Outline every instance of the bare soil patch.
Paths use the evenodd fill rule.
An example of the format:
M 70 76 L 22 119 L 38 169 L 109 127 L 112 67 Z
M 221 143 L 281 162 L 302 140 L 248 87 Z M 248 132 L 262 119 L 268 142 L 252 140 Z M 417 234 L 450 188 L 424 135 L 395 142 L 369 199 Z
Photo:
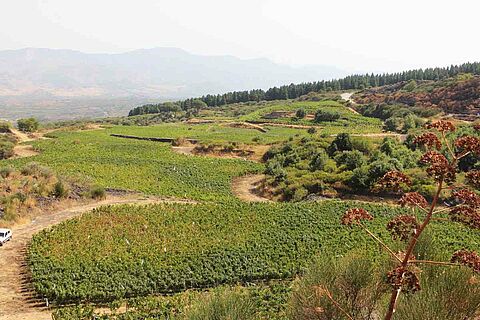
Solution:
M 240 199 L 247 202 L 271 202 L 271 200 L 267 198 L 263 197 L 259 194 L 259 190 L 266 175 L 260 174 L 258 175 L 250 175 L 234 178 L 232 182 L 232 192 Z
M 14 156 L 11 158 L 16 159 L 21 158 L 30 157 L 34 156 L 39 155 L 39 152 L 35 150 L 33 146 L 31 145 L 16 145 L 13 150 L 14 152 Z

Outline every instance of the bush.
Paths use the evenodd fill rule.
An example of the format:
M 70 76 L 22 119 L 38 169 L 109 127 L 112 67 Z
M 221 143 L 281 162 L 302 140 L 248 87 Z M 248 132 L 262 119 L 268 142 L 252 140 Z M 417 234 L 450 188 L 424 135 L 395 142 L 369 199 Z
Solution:
M 357 190 L 367 190 L 371 187 L 371 182 L 369 174 L 369 167 L 367 166 L 363 166 L 359 168 L 356 168 L 353 172 L 352 177 L 349 179 L 348 184 L 352 187 Z
M 365 158 L 361 152 L 356 150 L 351 150 L 353 151 L 345 151 L 339 154 L 335 157 L 335 160 L 338 166 L 342 165 L 345 166 L 346 171 L 347 170 L 353 170 L 360 167 L 365 164 L 366 161 Z
M 17 122 L 18 129 L 24 132 L 34 132 L 38 130 L 39 126 L 39 122 L 34 118 L 28 118 L 24 119 L 19 119 Z
M 357 150 L 363 153 L 368 155 L 372 153 L 374 150 L 374 146 L 371 140 L 371 139 L 366 138 L 362 137 L 355 137 L 351 139 L 352 149 Z
M 6 178 L 10 176 L 14 171 L 15 170 L 11 167 L 7 166 L 5 167 L 1 167 L 0 170 L 0 175 L 2 178 Z
M 310 162 L 310 169 L 313 171 L 319 170 L 323 170 L 329 159 L 328 155 L 325 151 L 324 149 L 319 149 L 319 150 Z
M 35 162 L 31 162 L 24 166 L 21 170 L 21 174 L 27 176 L 38 176 L 46 178 L 52 177 L 53 173 L 51 169 L 47 167 L 39 165 L 39 164 Z
M 422 290 L 415 294 L 403 296 L 401 302 L 398 306 L 395 315 L 395 320 L 402 320 L 419 319 L 426 320 L 449 319 L 476 319 L 477 312 L 480 308 L 480 286 L 478 281 L 472 273 L 465 268 L 457 267 L 445 267 L 439 272 L 438 267 L 423 267 L 422 278 Z
M 65 198 L 68 194 L 69 193 L 68 189 L 65 184 L 61 181 L 60 180 L 55 183 L 54 188 L 52 194 L 57 198 Z
M 327 295 L 329 295 L 348 313 L 354 316 L 356 320 L 366 320 L 373 319 L 380 301 L 384 293 L 389 292 L 389 287 L 384 284 L 382 268 L 370 261 L 367 254 L 351 253 L 342 258 L 336 259 L 327 254 L 322 256 L 312 265 L 303 279 L 297 281 L 289 306 L 289 318 L 297 320 L 343 320 L 348 319 L 332 302 Z
M 337 135 L 328 148 L 328 153 L 331 155 L 338 151 L 349 151 L 353 149 L 353 147 L 351 139 L 349 134 L 347 133 L 341 133 Z
M 336 112 L 326 111 L 322 110 L 318 110 L 315 114 L 314 121 L 317 122 L 322 122 L 326 121 L 331 122 L 338 120 L 340 118 L 340 114 Z
M 14 144 L 10 142 L 4 141 L 0 141 L 0 160 L 9 158 L 13 156 L 14 154 Z
M 225 289 L 217 290 L 208 296 L 194 304 L 191 309 L 187 313 L 185 319 L 190 320 L 203 320 L 207 319 L 212 320 L 245 320 L 256 319 L 255 315 L 256 311 L 256 306 L 254 301 L 246 291 L 239 288 L 240 289 Z
M 306 113 L 305 109 L 301 108 L 297 110 L 295 114 L 296 117 L 300 119 L 301 119 L 305 118 L 306 114 Z
M 10 133 L 11 131 L 11 124 L 8 122 L 4 121 L 0 121 L 0 133 Z
M 172 146 L 180 146 L 184 145 L 188 142 L 186 138 L 180 137 L 177 138 L 172 141 Z
M 91 188 L 89 194 L 92 199 L 98 199 L 96 200 L 105 199 L 106 197 L 106 193 L 105 189 L 101 186 L 96 185 Z
M 277 155 L 275 158 L 268 161 L 264 173 L 268 175 L 270 175 L 274 177 L 276 182 L 279 182 L 285 180 L 287 173 L 283 167 L 283 165 L 281 161 Z

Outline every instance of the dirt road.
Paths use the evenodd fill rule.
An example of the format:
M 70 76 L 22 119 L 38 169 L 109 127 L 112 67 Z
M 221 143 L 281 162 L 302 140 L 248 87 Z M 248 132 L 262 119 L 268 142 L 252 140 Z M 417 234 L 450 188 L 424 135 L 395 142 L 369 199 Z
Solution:
M 248 175 L 246 176 L 238 177 L 232 180 L 232 192 L 240 199 L 247 202 L 271 202 L 271 200 L 263 197 L 257 194 L 256 190 L 259 185 L 264 178 L 265 180 L 265 175 Z
M 356 104 L 354 100 L 351 98 L 354 93 L 352 92 L 348 93 L 343 93 L 340 95 L 342 99 L 348 102 L 349 102 L 354 105 Z M 354 109 L 350 107 L 347 107 L 349 110 L 356 114 L 361 114 Z
M 31 138 L 26 134 L 16 129 L 12 128 L 11 131 L 17 138 L 18 140 L 18 144 L 14 147 L 13 152 L 14 150 L 14 155 L 13 157 L 14 159 L 34 156 L 40 154 L 35 150 L 34 150 L 33 146 L 26 144 L 26 145 L 21 143 L 23 143 L 30 142 L 36 140 L 36 139 Z
M 43 320 L 52 319 L 49 310 L 45 308 L 44 302 L 33 299 L 33 293 L 29 284 L 25 277 L 26 271 L 25 259 L 26 247 L 32 236 L 42 230 L 50 227 L 68 219 L 78 216 L 95 208 L 106 205 L 133 204 L 146 204 L 164 202 L 179 202 L 186 203 L 189 201 L 159 199 L 155 198 L 147 198 L 132 195 L 131 197 L 111 197 L 99 202 L 72 207 L 68 209 L 39 216 L 34 220 L 27 224 L 12 228 L 13 234 L 13 239 L 2 247 L 0 247 L 0 320 Z

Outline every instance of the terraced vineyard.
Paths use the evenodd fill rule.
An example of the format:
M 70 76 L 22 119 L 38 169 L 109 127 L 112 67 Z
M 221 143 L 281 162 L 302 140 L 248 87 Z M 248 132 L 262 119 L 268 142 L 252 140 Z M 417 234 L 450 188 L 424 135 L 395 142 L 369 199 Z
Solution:
M 269 144 L 284 141 L 290 137 L 299 136 L 308 136 L 307 130 L 301 130 L 292 128 L 272 127 L 266 127 L 266 132 L 264 133 L 254 129 L 235 128 L 229 127 L 227 123 L 197 124 L 191 124 L 177 123 L 175 124 L 164 124 L 146 127 L 132 126 L 118 126 L 111 128 L 108 132 L 120 134 L 131 135 L 145 137 L 189 138 L 198 139 L 202 142 L 210 143 L 225 142 L 234 142 L 252 144 Z
M 140 208 L 127 206 L 101 209 L 60 225 L 35 237 L 29 250 L 29 262 L 37 292 L 53 301 L 62 302 L 83 300 L 94 301 L 106 301 L 126 297 L 141 296 L 156 293 L 180 292 L 190 288 L 206 288 L 225 283 L 249 282 L 261 280 L 290 278 L 299 273 L 316 253 L 325 250 L 338 255 L 354 248 L 378 249 L 361 231 L 353 232 L 338 223 L 344 210 L 356 204 L 350 202 L 330 201 L 306 204 L 247 204 L 232 200 L 224 204 L 168 205 L 153 205 Z M 435 225 L 435 236 L 439 238 L 440 247 L 451 250 L 464 245 L 473 248 L 478 247 L 478 235 L 457 224 Z M 371 228 L 389 239 L 382 227 L 390 216 L 401 209 L 382 205 L 370 205 L 366 208 L 377 217 Z M 462 240 L 456 238 L 456 234 L 462 234 Z
M 341 132 L 354 133 L 376 133 L 382 131 L 382 123 L 379 119 L 368 118 L 353 112 L 340 102 L 327 100 L 316 102 L 309 101 L 280 103 L 261 108 L 244 116 L 239 119 L 246 121 L 287 124 L 294 125 L 313 125 L 318 126 L 322 133 L 329 134 L 336 134 Z M 317 110 L 339 114 L 339 119 L 331 122 L 326 121 L 318 122 L 314 122 L 312 118 Z M 295 113 L 298 109 L 303 109 L 309 116 L 301 119 L 295 118 Z
M 102 131 L 74 132 L 55 133 L 55 139 L 39 141 L 34 144 L 41 150 L 41 155 L 31 158 L 4 162 L 19 166 L 31 161 L 35 161 L 47 165 L 62 175 L 79 177 L 81 179 L 87 179 L 108 188 L 117 188 L 138 191 L 153 195 L 167 196 L 197 200 L 219 200 L 232 197 L 230 189 L 230 184 L 233 177 L 261 170 L 262 166 L 253 162 L 236 159 L 217 159 L 198 157 L 190 157 L 173 153 L 169 144 L 116 138 L 109 136 L 110 130 Z

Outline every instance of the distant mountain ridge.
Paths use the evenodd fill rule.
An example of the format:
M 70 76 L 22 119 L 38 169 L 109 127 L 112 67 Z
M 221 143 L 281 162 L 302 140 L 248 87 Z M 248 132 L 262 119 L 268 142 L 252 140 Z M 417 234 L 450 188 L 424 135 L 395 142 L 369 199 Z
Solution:
M 171 48 L 142 49 L 118 54 L 90 54 L 69 50 L 27 48 L 16 50 L 0 51 L 0 96 L 79 97 L 91 96 L 118 97 L 177 98 L 214 92 L 261 88 L 266 88 L 287 83 L 326 79 L 345 75 L 344 71 L 331 67 L 320 67 L 316 66 L 297 68 L 274 63 L 267 59 L 254 59 L 244 60 L 230 56 L 204 56 L 191 54 L 181 49 Z
M 54 49 L 28 48 L 24 49 L 0 51 L 0 115 L 13 118 L 25 115 L 39 115 L 45 119 L 68 118 L 74 117 L 65 111 L 71 105 L 85 105 L 87 112 L 81 116 L 107 116 L 124 114 L 127 106 L 122 107 L 118 114 L 112 106 L 119 100 L 131 103 L 145 103 L 153 100 L 178 99 L 210 93 L 222 93 L 226 91 L 265 88 L 288 83 L 328 79 L 344 76 L 346 72 L 334 67 L 320 66 L 294 67 L 277 64 L 267 59 L 241 59 L 231 56 L 207 56 L 191 54 L 181 49 L 173 48 L 142 49 L 118 54 L 84 53 L 72 50 Z M 109 105 L 109 112 L 101 112 L 103 104 Z

